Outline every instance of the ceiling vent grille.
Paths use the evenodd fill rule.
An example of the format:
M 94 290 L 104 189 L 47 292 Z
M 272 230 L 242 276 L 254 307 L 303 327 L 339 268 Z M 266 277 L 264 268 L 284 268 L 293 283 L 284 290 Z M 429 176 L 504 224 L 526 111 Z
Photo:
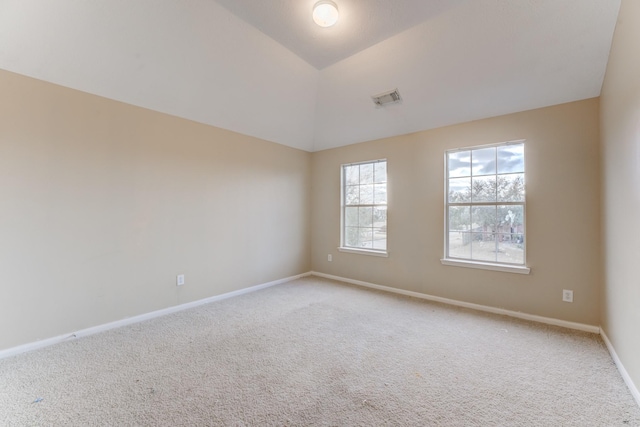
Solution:
M 387 92 L 372 96 L 373 101 L 376 106 L 383 106 L 387 104 L 396 103 L 401 103 L 402 99 L 397 89 L 392 90 L 394 91 Z

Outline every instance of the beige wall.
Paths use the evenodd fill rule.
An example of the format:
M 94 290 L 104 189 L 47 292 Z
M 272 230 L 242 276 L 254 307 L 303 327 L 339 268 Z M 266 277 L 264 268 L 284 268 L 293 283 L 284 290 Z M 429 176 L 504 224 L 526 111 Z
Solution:
M 640 2 L 636 0 L 623 0 L 615 33 L 601 96 L 603 204 L 603 251 L 605 263 L 602 314 L 602 325 L 623 364 L 637 387 L 640 387 L 640 275 L 638 271 L 640 263 L 640 246 L 637 241 L 640 236 L 640 34 Z
M 453 299 L 594 325 L 600 324 L 600 246 L 599 100 L 593 99 L 318 152 L 312 154 L 5 72 L 0 70 L 0 277 L 3 296 L 0 300 L 0 349 L 6 348 L 301 273 L 310 270 Z M 526 138 L 528 263 L 533 274 L 521 275 L 441 265 L 443 232 L 443 156 L 446 149 Z M 617 216 L 626 210 L 638 217 L 638 192 L 640 152 L 638 145 L 638 84 L 633 78 L 624 64 L 632 37 L 620 41 L 626 27 L 619 27 L 603 96 L 604 161 L 606 197 L 605 219 L 607 264 L 604 323 L 622 358 L 638 353 L 638 340 L 630 326 L 638 324 L 638 312 L 631 309 L 640 297 L 630 269 L 639 252 L 627 236 L 636 225 Z M 381 158 L 389 160 L 389 259 L 339 252 L 340 164 Z M 574 304 L 561 302 L 561 289 L 574 289 Z M 186 273 L 186 286 L 175 287 L 175 274 Z M 637 381 L 639 367 L 626 360 Z M 636 97 L 626 97 L 633 83 Z
M 592 325 L 599 325 L 600 248 L 599 179 L 599 107 L 598 98 L 572 103 L 318 152 L 312 157 L 312 245 L 312 267 L 314 271 L 432 295 Z M 527 206 L 527 241 L 528 263 L 532 270 L 530 276 L 441 265 L 443 253 L 443 223 L 444 153 L 446 149 L 513 140 L 526 138 Z M 340 164 L 388 158 L 388 258 L 338 252 L 340 229 Z M 561 302 L 562 289 L 574 289 L 574 303 Z M 333 262 L 327 262 L 327 254 L 333 254 Z
M 309 271 L 310 267 L 310 168 L 311 154 L 246 136 L 112 101 L 0 70 L 0 349 L 6 348 Z M 186 285 L 178 289 L 175 282 L 178 273 L 186 274 Z

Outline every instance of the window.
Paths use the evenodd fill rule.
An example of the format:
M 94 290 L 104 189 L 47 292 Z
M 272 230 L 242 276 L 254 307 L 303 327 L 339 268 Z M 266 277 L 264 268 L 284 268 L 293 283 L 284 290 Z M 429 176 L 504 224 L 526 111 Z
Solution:
M 386 256 L 387 242 L 387 164 L 386 159 L 368 162 L 342 165 L 342 175 L 341 244 L 340 251 L 359 252 L 377 255 Z
M 519 268 L 525 270 L 516 272 L 529 273 L 525 266 L 525 177 L 524 140 L 493 145 L 453 150 L 446 152 L 446 207 L 445 258 L 442 263 L 489 268 L 493 265 Z

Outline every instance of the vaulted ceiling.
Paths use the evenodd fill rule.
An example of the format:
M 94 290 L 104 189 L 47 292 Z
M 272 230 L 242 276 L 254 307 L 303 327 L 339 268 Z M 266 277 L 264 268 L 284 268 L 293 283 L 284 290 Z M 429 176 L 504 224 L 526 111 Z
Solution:
M 599 96 L 621 0 L 335 0 L 342 14 L 336 26 L 322 30 L 311 21 L 311 10 L 316 0 L 94 0 L 0 0 L 0 68 L 98 95 L 302 149 L 312 151 Z M 397 88 L 404 99 L 401 103 L 376 109 L 370 96 Z

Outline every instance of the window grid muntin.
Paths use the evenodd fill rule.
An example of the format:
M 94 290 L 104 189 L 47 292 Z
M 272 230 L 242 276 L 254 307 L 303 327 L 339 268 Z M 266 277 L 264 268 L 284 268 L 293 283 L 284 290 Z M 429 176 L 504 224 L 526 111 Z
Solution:
M 445 205 L 445 258 L 455 260 L 477 262 L 484 262 L 501 265 L 526 266 L 526 176 L 524 158 L 524 140 L 448 150 L 445 155 L 445 180 L 446 184 Z M 499 201 L 498 177 L 508 176 L 522 175 L 522 201 Z M 518 145 L 522 146 L 522 170 L 499 173 L 500 168 L 499 155 L 499 148 Z M 522 208 L 521 232 L 505 232 L 500 231 L 499 207 L 517 206 Z M 495 177 L 495 201 L 473 201 L 473 176 L 484 177 Z M 482 231 L 474 231 L 474 222 L 472 213 L 473 207 L 491 206 L 496 208 L 495 225 L 495 231 L 484 231 L 485 224 Z M 474 151 L 483 150 L 489 148 L 494 148 L 494 173 L 488 174 L 474 174 Z M 510 235 L 510 242 L 514 242 L 514 236 L 518 236 L 516 242 L 522 244 L 522 262 L 510 262 L 506 260 L 500 260 L 500 245 L 506 242 L 498 237 Z M 486 260 L 474 258 L 473 247 L 474 235 L 491 235 L 494 248 L 493 252 L 495 255 L 493 260 Z M 470 229 L 467 231 L 451 230 L 450 221 L 450 207 L 469 207 L 469 213 Z M 468 178 L 470 184 L 469 195 L 469 201 L 455 202 L 450 202 L 450 180 L 462 179 Z M 468 174 L 450 176 L 451 154 L 469 152 Z M 470 237 L 469 257 L 465 257 L 452 255 L 450 240 L 452 233 L 459 233 L 464 241 L 465 235 Z
M 381 159 L 379 160 L 345 164 L 341 165 L 341 205 L 341 247 L 350 249 L 382 252 L 386 252 L 387 245 L 386 243 L 387 237 L 386 233 L 387 217 L 387 200 L 386 196 L 387 186 L 387 159 Z M 373 190 L 373 203 L 361 203 L 361 187 L 372 186 Z M 347 225 L 347 210 L 350 208 L 358 208 L 358 226 Z M 371 225 L 360 226 L 360 209 L 367 209 L 371 207 Z M 361 166 L 372 165 L 373 174 L 371 181 L 367 180 L 363 183 L 361 173 Z M 358 187 L 358 196 L 357 203 L 347 200 L 349 187 Z M 353 184 L 354 180 L 348 181 L 349 176 L 353 177 L 353 174 L 348 174 L 353 166 L 358 166 L 358 175 L 357 184 Z M 376 203 L 376 187 L 384 193 L 383 202 Z M 359 234 L 354 246 L 346 243 L 355 243 L 350 238 L 350 233 L 355 231 Z M 384 162 L 384 171 L 377 171 L 377 166 Z M 378 220 L 376 226 L 376 208 L 379 213 L 379 218 L 384 218 L 384 221 Z M 385 237 L 376 239 L 376 230 L 379 234 L 383 233 Z M 369 239 L 361 239 L 360 237 L 368 234 L 372 237 Z M 366 241 L 371 246 L 361 246 L 360 243 Z M 381 172 L 383 176 L 378 179 L 378 172 Z M 379 231 L 384 227 L 384 232 Z

